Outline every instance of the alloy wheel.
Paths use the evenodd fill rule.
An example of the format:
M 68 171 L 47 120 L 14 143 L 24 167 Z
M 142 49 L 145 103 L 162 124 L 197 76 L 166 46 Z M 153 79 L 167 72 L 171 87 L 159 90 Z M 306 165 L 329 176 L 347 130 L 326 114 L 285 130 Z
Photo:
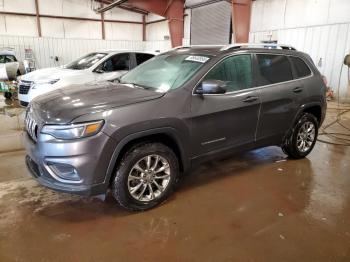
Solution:
M 165 158 L 161 156 L 156 154 L 151 154 L 153 155 L 148 155 L 139 160 L 131 169 L 128 176 L 128 189 L 130 194 L 134 199 L 145 202 L 153 200 L 160 197 L 166 189 L 169 184 L 171 176 L 171 172 L 169 162 Z
M 316 134 L 315 126 L 312 122 L 308 121 L 304 123 L 299 130 L 297 137 L 297 147 L 300 152 L 304 153 L 308 151 L 312 146 L 315 139 L 315 132 Z

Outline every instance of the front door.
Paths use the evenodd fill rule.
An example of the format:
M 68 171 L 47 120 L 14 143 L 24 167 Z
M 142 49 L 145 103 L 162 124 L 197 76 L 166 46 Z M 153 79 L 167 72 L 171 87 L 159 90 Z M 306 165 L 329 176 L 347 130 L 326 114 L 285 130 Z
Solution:
M 259 112 L 260 103 L 259 90 L 253 89 L 253 70 L 251 54 L 242 54 L 229 57 L 220 62 L 203 78 L 202 82 L 208 80 L 218 80 L 225 81 L 227 86 L 227 90 L 225 94 L 213 95 L 193 95 L 191 108 L 192 116 L 192 135 L 191 140 L 194 157 L 202 155 L 216 150 L 227 149 L 253 143 L 255 139 L 255 135 Z
M 101 64 L 102 65 L 97 68 L 100 70 L 96 70 L 96 81 L 100 81 L 111 80 L 115 79 L 123 75 L 129 71 L 130 69 L 130 65 L 131 61 L 129 53 L 120 53 L 122 54 L 117 54 L 109 58 Z

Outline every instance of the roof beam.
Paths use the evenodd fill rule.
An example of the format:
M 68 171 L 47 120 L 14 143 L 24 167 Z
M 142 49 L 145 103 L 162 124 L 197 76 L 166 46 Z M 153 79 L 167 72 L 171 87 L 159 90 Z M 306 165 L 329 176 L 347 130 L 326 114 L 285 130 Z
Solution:
M 128 0 L 127 3 L 134 7 L 163 16 L 168 20 L 168 24 L 170 33 L 172 47 L 178 46 L 182 45 L 182 40 L 184 33 L 184 0 L 146 0 L 148 1 L 142 0 Z
M 90 18 L 80 17 L 63 16 L 47 15 L 39 14 L 39 17 L 42 18 L 46 18 L 65 19 L 71 20 L 86 21 L 93 21 L 100 22 L 103 20 L 101 19 Z M 8 12 L 0 11 L 0 15 L 10 15 L 27 16 L 36 17 L 36 14 L 34 13 L 26 13 L 12 12 Z M 104 19 L 104 22 L 117 23 L 125 23 L 138 24 L 142 24 L 142 22 L 133 21 L 121 20 L 108 19 Z
M 111 3 L 104 7 L 99 8 L 94 11 L 97 13 L 102 13 L 107 11 L 115 7 L 119 6 L 127 1 L 128 0 L 118 0 L 116 1 L 115 1 Z
M 115 7 L 118 8 L 128 11 L 137 13 L 145 15 L 149 14 L 148 13 L 148 12 L 144 10 L 129 6 L 128 5 L 124 3 L 125 4 L 121 4 Z M 94 0 L 103 4 L 107 4 L 108 5 L 112 3 L 112 1 L 108 0 Z
M 234 42 L 243 43 L 247 43 L 249 40 L 250 23 L 251 19 L 251 14 L 252 0 L 232 0 L 232 14 L 233 18 L 232 21 L 232 25 L 234 36 Z

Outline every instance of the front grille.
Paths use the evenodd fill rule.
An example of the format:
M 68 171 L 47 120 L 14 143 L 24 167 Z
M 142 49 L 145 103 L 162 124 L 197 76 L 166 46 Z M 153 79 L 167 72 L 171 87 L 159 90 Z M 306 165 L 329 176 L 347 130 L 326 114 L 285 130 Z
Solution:
M 36 122 L 32 117 L 30 112 L 28 112 L 26 113 L 25 122 L 25 126 L 28 133 L 31 138 L 32 138 L 36 143 L 37 139 L 38 126 Z
M 29 103 L 28 102 L 20 101 L 20 105 L 24 107 L 27 107 Z
M 20 81 L 19 86 L 19 94 L 28 94 L 28 93 L 33 82 L 31 81 Z

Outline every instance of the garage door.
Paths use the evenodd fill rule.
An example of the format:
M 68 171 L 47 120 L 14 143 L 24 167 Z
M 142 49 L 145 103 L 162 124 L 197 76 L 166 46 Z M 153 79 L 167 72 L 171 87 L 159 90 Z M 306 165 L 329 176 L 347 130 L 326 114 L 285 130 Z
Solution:
M 186 7 L 191 9 L 191 34 L 190 39 L 192 45 L 205 44 L 226 44 L 230 43 L 231 33 L 231 15 L 232 15 L 230 2 L 226 1 L 214 1 L 192 0 L 188 0 L 186 3 Z

